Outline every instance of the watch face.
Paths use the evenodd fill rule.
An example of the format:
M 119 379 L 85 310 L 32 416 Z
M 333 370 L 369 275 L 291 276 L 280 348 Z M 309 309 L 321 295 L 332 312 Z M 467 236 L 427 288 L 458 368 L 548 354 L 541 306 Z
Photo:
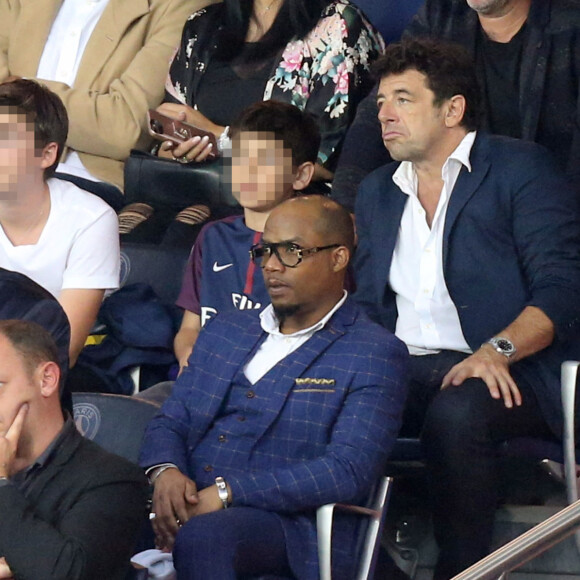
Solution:
M 507 356 L 513 355 L 516 351 L 516 348 L 510 340 L 503 338 L 495 338 L 489 341 L 498 351 Z
M 513 349 L 513 345 L 508 340 L 504 339 L 498 339 L 496 343 L 499 348 L 504 351 L 509 352 Z

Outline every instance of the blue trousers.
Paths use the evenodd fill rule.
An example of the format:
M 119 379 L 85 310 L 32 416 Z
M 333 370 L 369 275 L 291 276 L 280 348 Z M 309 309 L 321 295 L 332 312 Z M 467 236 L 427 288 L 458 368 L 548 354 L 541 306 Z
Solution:
M 277 514 L 254 508 L 244 507 L 233 507 L 228 509 L 192 518 L 180 530 L 176 538 L 173 555 L 178 580 L 235 580 L 262 576 L 266 575 L 287 578 L 293 578 L 287 559 L 285 540 L 280 518 Z
M 517 362 L 511 368 L 511 373 L 521 393 L 523 402 L 520 407 L 506 408 L 502 399 L 492 399 L 485 383 L 480 379 L 469 379 L 461 385 L 440 390 L 441 381 L 450 368 L 465 358 L 465 354 L 444 350 L 440 354 L 412 357 L 410 390 L 401 433 L 407 436 L 420 435 L 422 448 L 427 464 L 435 533 L 440 550 L 434 580 L 445 580 L 454 576 L 486 555 L 490 551 L 499 484 L 498 445 L 511 438 L 529 436 L 549 439 L 553 436 L 542 416 L 533 389 L 517 372 Z

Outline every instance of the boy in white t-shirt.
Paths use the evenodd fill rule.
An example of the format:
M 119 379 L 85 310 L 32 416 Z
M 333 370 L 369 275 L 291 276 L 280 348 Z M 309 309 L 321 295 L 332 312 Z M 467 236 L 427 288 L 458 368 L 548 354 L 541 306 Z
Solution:
M 24 273 L 52 293 L 58 300 L 67 314 L 71 327 L 70 361 L 73 366 L 96 318 L 105 290 L 117 288 L 119 275 L 119 240 L 116 214 L 105 202 L 69 183 L 52 179 L 67 137 L 68 123 L 66 111 L 59 97 L 35 81 L 19 79 L 0 85 L 0 267 Z

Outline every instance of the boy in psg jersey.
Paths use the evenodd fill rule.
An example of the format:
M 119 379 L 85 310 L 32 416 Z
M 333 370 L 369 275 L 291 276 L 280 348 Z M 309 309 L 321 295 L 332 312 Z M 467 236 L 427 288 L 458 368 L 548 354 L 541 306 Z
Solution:
M 242 310 L 259 309 L 269 301 L 260 270 L 250 260 L 249 249 L 260 241 L 266 220 L 272 209 L 308 186 L 312 178 L 320 141 L 319 130 L 314 119 L 294 106 L 270 100 L 252 105 L 245 110 L 231 130 L 232 142 L 231 180 L 232 192 L 244 209 L 244 215 L 230 217 L 207 224 L 198 236 L 187 266 L 180 295 L 176 304 L 185 310 L 181 327 L 174 341 L 174 349 L 181 369 L 186 365 L 201 327 L 219 311 L 236 308 Z

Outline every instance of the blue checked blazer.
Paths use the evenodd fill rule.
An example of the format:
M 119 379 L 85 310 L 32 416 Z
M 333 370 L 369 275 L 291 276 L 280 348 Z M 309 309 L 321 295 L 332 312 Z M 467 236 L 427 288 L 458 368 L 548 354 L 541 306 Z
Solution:
M 406 393 L 407 349 L 395 336 L 370 320 L 351 299 L 347 300 L 326 325 L 296 351 L 273 368 L 278 379 L 270 385 L 267 402 L 257 417 L 251 451 L 240 467 L 234 457 L 227 459 L 233 467 L 216 468 L 212 476 L 222 475 L 232 488 L 233 506 L 249 506 L 279 513 L 284 527 L 291 566 L 297 578 L 318 578 L 318 565 L 314 508 L 326 503 L 360 501 L 382 472 L 399 430 Z M 219 315 L 206 326 L 200 334 L 187 368 L 174 385 L 172 394 L 146 430 L 140 463 L 144 467 L 171 461 L 192 478 L 196 470 L 196 449 L 220 414 L 235 376 L 265 336 L 254 313 L 236 311 Z M 332 554 L 338 578 L 349 578 L 356 531 L 351 519 L 339 524 L 337 552 Z

